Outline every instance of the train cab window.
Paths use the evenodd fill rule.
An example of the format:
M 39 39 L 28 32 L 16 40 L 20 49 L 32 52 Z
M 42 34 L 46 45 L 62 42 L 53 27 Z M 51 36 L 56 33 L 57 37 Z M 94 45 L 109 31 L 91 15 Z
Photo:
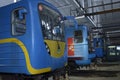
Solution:
M 74 42 L 77 43 L 82 43 L 83 41 L 82 31 L 80 30 L 78 30 L 74 32 Z
M 12 13 L 12 35 L 16 35 L 15 36 L 19 35 L 23 35 L 26 31 L 26 9 L 22 8 L 18 8 L 20 9 L 15 9 Z
M 41 4 L 39 4 L 38 8 L 41 22 L 41 26 L 44 39 L 55 40 L 64 41 L 64 31 L 63 28 L 64 30 L 63 26 L 64 28 L 64 23 L 62 19 L 60 14 L 58 14 L 60 13 L 56 11 L 45 5 Z

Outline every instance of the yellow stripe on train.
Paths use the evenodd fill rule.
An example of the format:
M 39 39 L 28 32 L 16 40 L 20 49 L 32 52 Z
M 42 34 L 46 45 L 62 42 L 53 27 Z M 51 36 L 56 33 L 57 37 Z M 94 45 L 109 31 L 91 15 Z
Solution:
M 23 43 L 19 40 L 15 38 L 8 38 L 6 39 L 2 39 L 0 40 L 0 44 L 9 43 L 14 43 L 18 45 L 19 45 L 23 52 L 25 57 L 27 67 L 28 71 L 32 74 L 38 74 L 51 71 L 51 68 L 50 67 L 41 69 L 37 69 L 33 68 L 30 62 L 29 54 L 28 53 L 27 49 Z

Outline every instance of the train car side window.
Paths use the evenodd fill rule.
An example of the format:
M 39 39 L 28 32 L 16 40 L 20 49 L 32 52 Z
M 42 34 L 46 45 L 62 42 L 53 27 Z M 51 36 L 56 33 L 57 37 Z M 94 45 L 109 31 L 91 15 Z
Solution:
M 74 42 L 77 43 L 82 43 L 83 41 L 82 31 L 80 30 L 78 30 L 74 32 Z
M 15 9 L 12 13 L 12 35 L 18 36 L 19 35 L 23 35 L 26 31 L 26 11 L 27 13 L 26 9 L 22 8 L 18 8 L 20 9 Z

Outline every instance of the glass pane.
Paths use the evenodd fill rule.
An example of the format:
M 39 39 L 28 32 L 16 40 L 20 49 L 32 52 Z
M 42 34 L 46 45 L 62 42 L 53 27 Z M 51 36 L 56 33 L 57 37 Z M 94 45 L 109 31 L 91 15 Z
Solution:
M 83 41 L 82 31 L 80 30 L 78 30 L 74 32 L 74 42 L 77 43 L 82 43 Z
M 64 22 L 63 22 L 60 14 L 54 10 L 53 10 L 50 8 L 44 5 L 40 4 L 39 7 L 39 11 L 42 27 L 41 25 L 44 39 L 57 40 L 63 40 L 64 38 L 61 39 L 61 37 L 65 37 L 63 35 L 64 33 L 63 32 Z

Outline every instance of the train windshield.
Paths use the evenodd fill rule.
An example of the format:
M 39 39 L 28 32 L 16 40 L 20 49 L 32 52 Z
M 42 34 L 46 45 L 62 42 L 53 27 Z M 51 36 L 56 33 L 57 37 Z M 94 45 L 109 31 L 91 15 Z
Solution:
M 63 28 L 64 30 L 63 26 L 64 28 L 64 22 L 63 22 L 60 14 L 54 10 L 42 4 L 40 4 L 38 8 L 39 8 L 39 13 L 41 21 L 41 25 L 43 26 L 41 26 L 44 39 L 54 40 L 63 41 L 64 41 L 64 35 Z
M 74 32 L 74 42 L 77 43 L 82 43 L 83 41 L 82 30 L 78 30 Z

